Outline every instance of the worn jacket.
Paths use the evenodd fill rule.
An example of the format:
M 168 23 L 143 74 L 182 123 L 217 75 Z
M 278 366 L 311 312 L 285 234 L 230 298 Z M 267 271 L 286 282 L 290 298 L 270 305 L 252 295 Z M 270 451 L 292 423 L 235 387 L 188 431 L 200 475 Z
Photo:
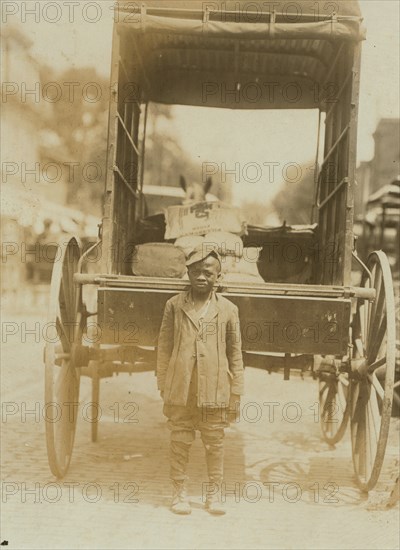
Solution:
M 185 291 L 171 298 L 166 304 L 158 341 L 157 373 L 158 389 L 164 392 L 164 404 L 186 406 L 193 368 L 197 368 L 198 384 L 198 406 L 228 406 L 231 393 L 239 395 L 243 394 L 243 366 L 238 308 L 223 296 L 214 293 L 200 329 L 196 322 L 190 291 Z

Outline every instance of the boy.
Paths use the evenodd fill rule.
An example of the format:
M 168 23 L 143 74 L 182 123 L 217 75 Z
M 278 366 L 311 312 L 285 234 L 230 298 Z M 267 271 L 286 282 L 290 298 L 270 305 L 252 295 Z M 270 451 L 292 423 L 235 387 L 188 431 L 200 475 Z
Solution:
M 220 498 L 223 473 L 223 446 L 224 428 L 230 424 L 226 421 L 236 419 L 236 413 L 232 414 L 233 409 L 237 411 L 243 389 L 243 366 L 238 308 L 224 297 L 214 292 L 214 287 L 220 278 L 221 264 L 219 253 L 203 244 L 193 250 L 186 262 L 191 289 L 172 297 L 166 304 L 158 342 L 157 376 L 158 386 L 164 401 L 164 414 L 168 419 L 168 425 L 171 431 L 170 452 L 170 475 L 173 485 L 172 512 L 189 515 L 191 511 L 186 491 L 186 471 L 191 445 L 195 438 L 195 430 L 199 429 L 205 449 L 208 474 L 212 490 L 207 490 L 206 509 L 212 514 L 225 514 Z

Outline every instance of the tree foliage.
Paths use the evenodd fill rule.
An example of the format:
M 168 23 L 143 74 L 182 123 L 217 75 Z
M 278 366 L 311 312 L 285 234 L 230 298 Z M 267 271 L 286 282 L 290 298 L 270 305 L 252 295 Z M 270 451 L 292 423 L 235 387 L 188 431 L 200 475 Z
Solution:
M 110 95 L 108 81 L 99 75 L 94 68 L 72 68 L 60 73 L 53 74 L 51 80 L 58 83 L 63 91 L 62 95 L 53 105 L 53 109 L 46 123 L 46 130 L 50 137 L 44 147 L 43 156 L 51 159 L 63 167 L 63 184 L 67 186 L 67 201 L 70 206 L 74 206 L 86 212 L 101 215 L 101 206 L 104 187 L 106 160 L 108 108 Z
M 108 80 L 100 76 L 94 68 L 71 68 L 66 71 L 52 74 L 51 80 L 60 83 L 65 91 L 57 102 L 54 102 L 51 114 L 45 124 L 47 133 L 53 137 L 44 148 L 43 157 L 62 166 L 66 166 L 64 182 L 67 187 L 67 200 L 69 204 L 89 213 L 101 215 L 106 172 L 108 114 L 110 101 L 114 101 L 109 86 Z M 171 106 L 159 104 L 149 104 L 146 143 L 145 170 L 145 182 L 155 185 L 178 186 L 180 173 L 184 175 L 188 180 L 201 181 L 201 169 L 189 154 L 184 151 L 173 131 L 173 114 Z M 215 182 L 212 192 L 218 196 L 226 199 L 228 193 Z M 46 70 L 47 80 L 50 70 Z
M 275 197 L 273 201 L 273 205 L 281 222 L 286 221 L 287 225 L 298 224 L 309 224 L 311 220 L 311 213 L 314 196 L 314 171 L 310 170 L 308 165 L 302 165 L 302 176 L 299 181 L 293 182 L 285 182 L 281 190 Z

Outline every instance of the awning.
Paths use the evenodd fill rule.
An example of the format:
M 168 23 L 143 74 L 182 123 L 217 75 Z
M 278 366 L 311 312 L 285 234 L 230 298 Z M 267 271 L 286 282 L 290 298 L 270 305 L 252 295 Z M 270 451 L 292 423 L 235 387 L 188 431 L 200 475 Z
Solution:
M 400 216 L 400 182 L 394 182 L 384 186 L 371 195 L 368 201 L 368 208 L 376 207 L 380 206 L 385 208 L 398 209 L 397 215 Z
M 41 231 L 46 220 L 51 220 L 53 232 L 60 233 L 66 233 L 93 239 L 97 238 L 98 234 L 98 226 L 100 219 L 95 216 L 87 214 L 81 211 L 64 206 L 44 199 L 40 196 L 28 191 L 18 191 L 8 185 L 3 185 L 1 191 L 0 197 L 1 215 L 4 218 L 10 218 L 14 220 L 23 227 L 33 227 L 37 232 Z

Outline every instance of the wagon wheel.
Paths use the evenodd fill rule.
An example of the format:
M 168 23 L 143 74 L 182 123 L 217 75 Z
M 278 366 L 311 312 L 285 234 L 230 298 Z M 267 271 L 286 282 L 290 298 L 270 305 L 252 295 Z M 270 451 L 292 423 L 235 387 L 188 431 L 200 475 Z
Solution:
M 371 280 L 364 272 L 361 285 L 375 289 L 376 297 L 374 301 L 358 300 L 353 326 L 354 359 L 351 386 L 351 432 L 353 463 L 359 486 L 366 491 L 372 489 L 378 480 L 385 454 L 390 422 L 393 398 L 396 347 L 395 340 L 395 306 L 392 279 L 388 260 L 383 251 L 371 253 L 368 259 L 367 266 L 371 272 Z
M 323 436 L 325 440 L 328 444 L 333 445 L 340 441 L 345 433 L 349 417 L 350 408 L 349 403 L 349 378 L 348 373 L 342 372 L 322 372 L 319 377 L 319 387 L 320 423 Z
M 49 465 L 52 473 L 58 477 L 63 477 L 67 471 L 70 462 L 74 440 L 79 400 L 80 369 L 74 367 L 71 353 L 73 345 L 81 340 L 86 317 L 83 313 L 81 287 L 76 286 L 73 281 L 73 275 L 77 270 L 77 266 L 80 255 L 80 246 L 74 237 L 68 243 L 64 243 L 59 246 L 59 255 L 55 260 L 51 283 L 49 311 L 45 349 L 45 411 L 46 439 Z

